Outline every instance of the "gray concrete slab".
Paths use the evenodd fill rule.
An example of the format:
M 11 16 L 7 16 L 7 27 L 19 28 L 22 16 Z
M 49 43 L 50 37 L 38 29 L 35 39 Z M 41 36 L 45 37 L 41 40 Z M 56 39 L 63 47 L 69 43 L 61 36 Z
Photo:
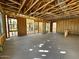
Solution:
M 20 37 L 13 37 L 8 39 L 11 39 L 7 41 L 5 47 L 5 49 L 3 53 L 0 53 L 0 59 L 79 59 L 79 36 L 71 35 L 66 38 L 65 39 L 64 35 L 60 34 L 55 33 L 57 34 L 49 33 L 47 34 L 36 34 Z

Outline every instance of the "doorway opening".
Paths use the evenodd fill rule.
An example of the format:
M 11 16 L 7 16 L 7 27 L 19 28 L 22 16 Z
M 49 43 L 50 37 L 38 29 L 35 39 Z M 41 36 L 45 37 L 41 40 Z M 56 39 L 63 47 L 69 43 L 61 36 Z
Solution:
M 42 28 L 43 23 L 41 22 L 39 22 L 39 33 L 42 33 L 43 27 Z
M 50 33 L 50 23 L 48 21 L 46 24 L 46 32 L 49 33 Z
M 26 26 L 27 30 L 27 34 L 33 34 L 34 32 L 34 20 L 28 19 L 26 19 L 26 24 L 27 28 Z
M 54 22 L 53 25 L 53 33 L 56 33 L 56 22 Z
M 7 30 L 6 28 L 7 32 L 7 37 L 9 37 L 18 36 L 17 23 L 17 19 L 11 18 L 6 18 L 6 26 Z

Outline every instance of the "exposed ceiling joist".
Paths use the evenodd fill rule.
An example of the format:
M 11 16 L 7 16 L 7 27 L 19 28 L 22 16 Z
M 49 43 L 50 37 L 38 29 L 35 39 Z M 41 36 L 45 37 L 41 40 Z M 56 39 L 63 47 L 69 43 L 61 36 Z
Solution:
M 3 9 L 8 11 L 17 13 L 17 11 L 9 8 L 3 8 Z
M 21 4 L 13 0 L 8 0 L 18 5 L 22 5 Z
M 69 4 L 63 7 L 60 8 L 64 8 L 68 6 L 76 4 L 78 1 L 76 2 L 71 3 L 73 4 Z M 68 8 L 65 10 L 73 9 L 77 7 L 79 7 L 79 5 L 76 6 L 72 8 Z M 54 15 L 56 14 L 53 14 L 51 11 L 49 14 Z M 41 13 L 42 15 L 39 16 L 44 16 L 44 13 Z M 57 10 L 59 10 L 58 8 Z M 54 12 L 54 11 L 53 10 L 53 12 Z M 72 12 L 72 11 L 71 10 L 71 12 Z M 40 14 L 40 13 L 39 13 L 39 14 Z
M 79 8 L 77 8 L 76 7 L 79 7 L 79 5 L 76 6 L 71 8 L 68 8 L 62 11 L 66 11 L 66 14 L 64 15 L 69 15 L 71 13 L 76 11 L 74 10 L 79 10 Z M 61 14 L 63 12 L 58 12 Z M 77 9 L 73 9 L 75 8 L 76 8 Z M 50 13 L 52 13 L 51 11 Z M 57 12 L 56 11 L 56 13 L 57 13 Z M 68 12 L 69 12 L 69 13 L 68 14 Z M 75 14 L 74 13 L 74 15 L 75 15 Z
M 36 15 L 33 16 L 38 17 L 42 17 L 46 15 L 51 15 L 57 17 L 58 17 L 58 15 L 54 13 L 48 12 L 44 13 L 43 12 L 40 16 Z M 39 13 L 38 12 L 38 14 L 39 14 Z
M 26 3 L 27 8 L 26 6 L 27 9 L 31 4 L 33 1 L 34 0 L 29 0 L 27 4 Z
M 77 8 L 76 7 L 79 7 L 79 5 L 76 6 L 71 8 L 68 8 L 62 11 L 66 11 L 66 12 L 65 16 L 67 14 L 68 15 L 73 12 L 77 12 L 74 10 L 79 10 L 79 8 Z M 61 14 L 63 12 L 58 12 Z M 73 9 L 75 8 L 76 8 L 77 9 Z M 50 11 L 50 13 L 51 13 L 51 12 Z M 75 14 L 74 13 L 74 15 L 75 15 Z
M 73 9 L 66 11 L 70 13 L 67 14 L 71 14 L 70 15 L 72 14 L 75 15 L 79 14 L 79 8 L 76 9 Z M 79 5 L 77 6 L 79 7 Z
M 57 17 L 59 16 L 54 13 L 47 12 L 44 14 L 52 15 Z
M 20 9 L 14 6 L 12 6 L 8 4 L 6 4 L 2 2 L 0 2 L 0 4 L 8 6 L 12 8 L 18 9 Z
M 70 11 L 75 10 L 73 9 L 79 7 L 79 5 L 76 6 L 71 8 L 65 9 L 66 11 Z
M 40 1 L 35 8 L 37 8 L 38 9 L 41 5 L 42 1 Z
M 33 4 L 35 0 L 31 0 L 30 6 Z
M 58 6 L 61 8 L 66 5 L 66 3 L 64 3 Z M 59 3 L 62 1 L 60 0 L 58 0 L 58 4 Z M 64 8 L 60 10 L 62 10 L 62 11 L 66 8 Z M 66 12 L 65 10 L 64 13 Z M 62 0 L 63 1 L 65 0 Z
M 67 4 L 70 4 L 77 1 L 78 0 L 72 0 Z
M 72 6 L 78 3 L 79 1 L 75 1 L 77 2 L 74 2 L 70 4 L 64 6 L 58 9 L 51 11 L 52 13 L 56 11 L 60 11 L 58 10 L 65 8 L 69 6 Z
M 67 2 L 68 0 L 65 1 L 60 3 L 47 9 L 39 13 L 40 14 L 44 13 L 60 5 Z
M 37 0 L 25 11 L 24 14 L 26 14 L 36 3 L 40 0 Z
M 19 9 L 18 14 L 19 14 L 24 5 L 26 1 L 27 0 L 23 0 L 23 1 Z
M 72 11 L 79 11 L 79 8 L 74 8 L 76 9 L 72 9 Z
M 1 7 L 0 8 L 4 10 L 3 11 L 7 13 L 10 12 L 21 14 L 22 12 L 22 14 L 33 15 L 33 16 L 47 19 L 52 19 L 56 18 L 54 19 L 63 18 L 75 16 L 74 17 L 77 15 L 79 15 L 79 5 L 78 0 L 64 0 L 61 2 L 57 3 L 58 0 L 20 0 L 22 3 L 19 2 L 19 0 L 5 0 L 7 1 L 3 0 L 4 1 L 1 0 L 0 5 L 1 3 Z M 25 4 L 26 3 L 28 4 Z
M 35 13 L 44 7 L 53 2 L 55 1 L 53 0 L 50 1 L 42 6 L 36 10 L 34 12 L 30 13 L 30 15 Z
M 0 3 L 0 10 L 3 14 L 4 12 L 4 11 Z

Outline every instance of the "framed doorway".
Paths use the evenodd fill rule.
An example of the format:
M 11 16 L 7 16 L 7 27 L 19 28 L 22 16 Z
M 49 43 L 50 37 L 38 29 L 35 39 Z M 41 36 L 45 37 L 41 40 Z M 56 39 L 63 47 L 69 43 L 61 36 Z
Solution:
M 54 22 L 53 25 L 53 33 L 56 33 L 56 22 Z
M 9 37 L 18 36 L 18 32 L 17 25 L 17 19 L 13 18 L 7 18 L 6 21 L 6 26 L 7 30 L 6 28 L 7 32 L 7 37 Z
M 33 34 L 34 32 L 34 20 L 28 19 L 26 19 L 26 23 L 27 29 L 27 34 Z
M 49 33 L 50 33 L 50 23 L 48 21 L 46 24 L 46 32 Z

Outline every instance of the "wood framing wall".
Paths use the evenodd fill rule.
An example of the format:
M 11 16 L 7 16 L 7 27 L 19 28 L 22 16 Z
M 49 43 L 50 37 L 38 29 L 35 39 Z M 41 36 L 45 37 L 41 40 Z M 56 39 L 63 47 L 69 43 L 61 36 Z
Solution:
M 3 24 L 3 32 L 0 36 L 0 47 L 4 45 L 6 38 L 6 27 L 5 20 L 6 22 L 5 17 L 5 16 L 6 15 L 2 14 L 2 18 Z
M 71 19 L 69 20 L 63 20 L 57 21 L 57 32 L 59 32 L 64 33 L 64 32 L 66 29 L 69 30 L 70 33 L 73 34 L 79 34 L 79 19 Z

